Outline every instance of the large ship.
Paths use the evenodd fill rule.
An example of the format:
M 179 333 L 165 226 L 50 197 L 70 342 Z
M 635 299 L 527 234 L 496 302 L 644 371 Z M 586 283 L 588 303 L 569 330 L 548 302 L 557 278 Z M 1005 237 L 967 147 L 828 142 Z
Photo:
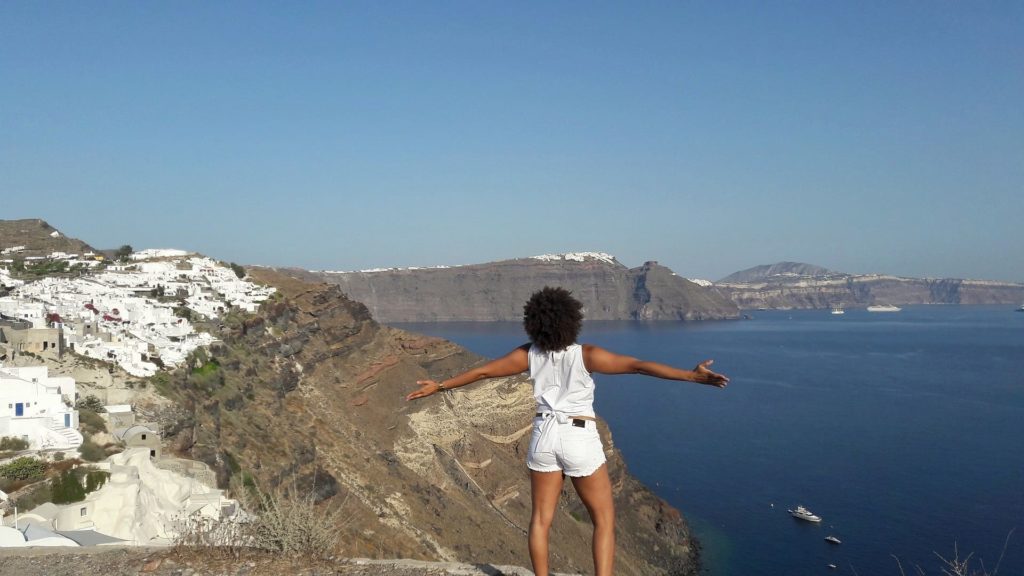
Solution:
M 902 310 L 901 308 L 893 305 L 872 305 L 867 307 L 867 312 L 898 312 Z
M 793 517 L 810 522 L 821 522 L 821 518 L 811 512 L 800 504 L 795 510 L 787 510 Z

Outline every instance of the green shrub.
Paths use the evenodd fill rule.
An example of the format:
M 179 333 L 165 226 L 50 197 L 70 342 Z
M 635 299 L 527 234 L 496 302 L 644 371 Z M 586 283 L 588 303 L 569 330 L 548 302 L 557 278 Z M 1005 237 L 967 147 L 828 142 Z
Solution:
M 219 362 L 215 359 L 211 359 L 201 366 L 193 369 L 191 374 L 198 376 L 206 376 L 215 373 L 220 367 Z
M 77 410 L 88 410 L 95 413 L 103 413 L 106 411 L 102 401 L 94 395 L 89 395 L 78 400 L 75 406 Z
M 114 255 L 115 259 L 124 262 L 128 261 L 131 255 L 135 251 L 131 245 L 125 244 L 118 248 Z
M 86 475 L 86 481 L 85 492 L 88 493 L 94 492 L 103 486 L 110 476 L 108 472 L 100 470 L 89 470 Z
M 173 389 L 171 385 L 171 378 L 169 374 L 165 372 L 159 372 L 150 377 L 150 382 L 152 383 L 158 394 L 167 398 L 173 398 Z
M 95 434 L 101 432 L 107 432 L 107 426 L 105 420 L 95 412 L 89 409 L 83 408 L 79 408 L 79 422 L 82 430 L 90 434 Z
M 58 478 L 53 481 L 53 485 L 51 486 L 52 502 L 56 504 L 67 504 L 84 500 L 86 492 L 76 475 L 70 470 L 66 470 L 60 474 Z
M 19 451 L 27 449 L 29 445 L 28 441 L 20 438 L 12 437 L 2 437 L 0 440 L 0 452 L 5 451 Z
M 13 480 L 25 480 L 32 481 L 42 479 L 47 469 L 47 463 L 30 457 L 20 457 L 4 465 L 0 466 L 0 477 L 4 477 Z

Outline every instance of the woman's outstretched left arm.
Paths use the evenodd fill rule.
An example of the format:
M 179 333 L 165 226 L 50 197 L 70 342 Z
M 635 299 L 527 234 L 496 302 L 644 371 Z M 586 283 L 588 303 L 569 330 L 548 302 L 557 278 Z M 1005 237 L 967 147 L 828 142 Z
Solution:
M 417 381 L 419 389 L 407 395 L 406 401 L 429 396 L 439 391 L 461 387 L 483 379 L 515 375 L 525 371 L 529 368 L 528 351 L 530 344 L 524 344 L 504 356 L 439 383 L 430 379 Z
M 698 364 L 693 370 L 686 370 L 655 362 L 641 360 L 631 357 L 617 354 L 593 345 L 583 345 L 584 364 L 591 373 L 614 374 L 641 374 L 664 379 L 687 381 L 723 388 L 728 384 L 730 378 L 709 370 L 714 360 L 707 360 Z

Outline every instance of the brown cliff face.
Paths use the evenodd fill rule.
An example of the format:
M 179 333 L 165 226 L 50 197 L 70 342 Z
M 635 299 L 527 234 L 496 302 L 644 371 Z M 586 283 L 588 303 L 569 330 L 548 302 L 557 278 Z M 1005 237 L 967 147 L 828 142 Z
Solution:
M 618 262 L 601 259 L 565 260 L 544 260 L 525 258 L 449 268 L 390 270 L 373 272 L 325 273 L 289 269 L 284 272 L 300 278 L 337 284 L 350 297 L 365 304 L 379 322 L 518 321 L 522 320 L 522 305 L 534 291 L 547 286 L 559 286 L 569 289 L 584 305 L 586 318 L 592 320 L 683 320 L 737 318 L 739 311 L 733 303 L 716 292 L 688 281 L 654 262 L 630 270 Z
M 631 317 L 640 320 L 705 320 L 737 317 L 737 313 L 722 304 L 724 298 L 714 291 L 700 286 L 678 276 L 669 269 L 654 262 L 647 262 L 642 266 L 630 271 L 635 282 L 634 299 L 637 306 Z
M 529 565 L 525 534 L 530 518 L 530 490 L 525 458 L 534 407 L 531 388 L 524 377 L 497 379 L 407 404 L 403 399 L 419 378 L 449 376 L 483 360 L 448 342 L 377 325 L 365 307 L 346 298 L 336 286 L 308 284 L 271 271 L 251 270 L 256 279 L 279 287 L 281 297 L 265 304 L 257 316 L 226 318 L 216 334 L 223 341 L 209 352 L 219 365 L 216 371 L 178 372 L 167 386 L 186 409 L 183 416 L 167 417 L 166 427 L 177 450 L 213 465 L 225 485 L 231 476 L 250 472 L 262 486 L 296 483 L 300 490 L 314 490 L 319 498 L 341 504 L 350 518 L 341 553 L 357 557 L 388 557 Z M 629 475 L 603 424 L 618 513 L 618 574 L 695 574 L 697 549 L 683 518 Z M 592 571 L 588 515 L 568 484 L 552 530 L 552 568 L 564 572 Z

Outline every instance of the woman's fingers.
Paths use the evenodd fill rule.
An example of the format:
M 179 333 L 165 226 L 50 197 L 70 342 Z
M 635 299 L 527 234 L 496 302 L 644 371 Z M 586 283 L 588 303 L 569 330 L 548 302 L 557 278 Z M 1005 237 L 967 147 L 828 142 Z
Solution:
M 435 390 L 430 389 L 430 385 L 437 386 L 433 380 L 420 380 L 415 383 L 420 386 L 420 389 L 411 393 L 406 396 L 406 401 L 415 399 L 431 395 Z
M 720 388 L 725 387 L 729 381 L 728 377 L 710 370 L 709 367 L 715 362 L 712 358 L 699 363 L 696 371 L 704 376 L 705 376 L 707 383 Z

